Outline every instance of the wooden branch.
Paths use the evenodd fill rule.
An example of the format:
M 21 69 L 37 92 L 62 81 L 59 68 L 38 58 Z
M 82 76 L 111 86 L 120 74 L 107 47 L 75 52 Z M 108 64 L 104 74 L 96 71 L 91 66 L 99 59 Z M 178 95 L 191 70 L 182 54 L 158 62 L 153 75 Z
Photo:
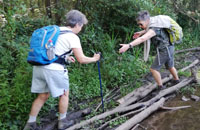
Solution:
M 165 96 L 173 92 L 174 92 L 188 84 L 194 79 L 192 78 L 190 79 L 185 79 L 178 84 L 174 86 L 161 91 L 160 92 L 157 96 L 146 102 L 141 103 L 137 103 L 129 106 L 117 108 L 116 110 L 116 108 L 110 111 L 105 112 L 99 115 L 92 117 L 92 118 L 75 125 L 65 130 L 71 130 L 78 129 L 97 120 L 99 120 L 107 117 L 108 116 L 115 114 L 120 113 L 126 112 L 140 107 L 147 107 L 154 103 L 154 102 L 158 100 L 164 96 Z
M 141 88 L 136 89 L 130 93 L 125 96 L 121 98 L 116 102 L 119 102 L 121 105 L 123 103 L 137 93 L 139 93 L 143 91 L 143 88 L 144 90 L 147 86 L 147 88 L 153 84 L 151 82 L 150 84 L 139 87 Z
M 135 114 L 142 111 L 143 110 L 147 108 L 145 107 L 138 110 L 134 111 L 132 111 L 121 116 L 119 116 L 111 120 L 110 120 L 102 125 L 101 126 L 101 127 L 96 130 L 103 130 L 107 125 L 108 127 L 108 124 L 120 118 L 134 114 Z
M 197 48 L 192 48 L 181 50 L 175 51 L 175 54 L 182 53 L 182 52 L 195 51 L 200 51 L 200 47 L 195 47 Z
M 109 93 L 106 94 L 103 99 L 105 103 L 108 103 L 111 99 L 114 99 L 114 98 L 119 96 L 119 91 L 120 91 L 120 89 L 117 89 L 116 88 L 110 91 Z M 99 103 L 98 106 L 96 107 L 95 111 L 98 111 L 99 108 L 100 108 L 101 105 L 102 105 L 102 103 Z M 110 97 L 107 96 L 111 95 Z M 114 93 L 114 94 L 113 94 Z M 112 94 L 112 95 L 111 94 Z M 108 97 L 108 98 L 107 98 Z M 107 99 L 106 98 L 107 98 Z
M 139 126 L 140 127 L 145 130 L 146 130 L 148 129 L 143 126 L 139 124 L 138 124 L 136 125 L 132 128 L 132 130 L 136 130 Z
M 136 115 L 132 118 L 127 121 L 118 127 L 116 130 L 128 130 L 130 129 L 135 125 L 140 122 L 147 117 L 152 113 L 157 110 L 162 106 L 163 106 L 165 99 L 162 103 L 161 100 L 164 99 L 160 97 L 163 97 L 175 91 L 176 91 L 190 83 L 194 78 L 190 78 L 192 79 L 185 79 L 181 82 L 178 84 L 174 86 L 161 91 L 160 92 L 157 96 L 148 101 L 149 105 L 150 104 L 153 102 L 158 101 L 156 100 L 160 99 L 160 101 L 156 103 L 155 103 L 145 110 L 140 113 Z M 177 107 L 176 109 L 180 109 L 180 106 L 179 108 Z M 187 107 L 189 106 L 185 106 L 185 108 Z
M 180 70 L 182 72 L 188 69 L 193 67 L 200 62 L 199 61 L 197 58 L 195 61 L 188 66 Z
M 176 91 L 185 86 L 194 80 L 193 76 L 192 78 L 188 79 L 185 79 L 183 80 L 179 83 L 172 87 L 170 87 L 159 92 L 155 97 L 148 101 L 149 102 L 154 102 L 162 97 L 163 97 L 167 95 Z
M 156 88 L 157 84 L 156 83 L 154 84 L 150 84 L 146 86 L 142 86 L 142 87 L 136 89 L 124 97 L 118 100 L 118 101 L 122 102 L 121 103 L 117 108 L 130 105 L 131 104 L 137 101 L 146 96 Z M 182 71 L 185 71 L 190 68 L 195 66 L 195 65 L 199 63 L 199 60 L 198 59 L 196 60 L 188 66 L 180 70 L 180 71 L 184 72 Z M 162 82 L 165 83 L 172 79 L 173 78 L 171 74 L 169 77 L 164 77 L 166 78 L 162 79 Z
M 176 110 L 183 109 L 191 107 L 192 106 L 186 106 L 174 107 L 166 107 L 162 106 L 161 109 L 170 110 Z
M 161 97 L 167 95 L 165 94 L 169 94 L 165 91 L 169 89 L 171 90 L 168 92 L 172 93 L 172 92 L 177 90 L 178 88 L 179 90 L 179 87 L 175 88 L 172 87 L 161 91 L 156 97 L 147 102 L 141 103 L 139 103 L 131 105 L 124 107 L 118 107 L 112 110 L 108 111 L 96 116 L 92 117 L 92 118 L 75 125 L 67 129 L 68 130 L 72 130 L 80 128 L 97 120 L 103 119 L 107 117 L 108 116 L 118 113 L 121 113 L 129 111 L 137 108 L 151 105 L 152 103 L 160 99 Z M 186 67 L 180 70 L 183 71 L 184 71 L 192 67 L 198 63 L 199 61 L 200 60 L 195 60 L 194 62 L 187 67 Z M 191 79 L 188 81 L 186 81 L 184 80 L 178 84 L 177 85 L 181 84 L 181 87 L 183 87 L 182 85 L 183 82 L 187 82 L 187 84 L 193 80 Z M 171 78 L 169 77 L 165 78 L 162 80 L 165 82 Z M 154 86 L 152 90 L 155 89 L 155 86 Z M 134 100 L 137 101 L 137 99 Z M 146 94 L 148 94 L 147 92 Z
M 128 130 L 132 128 L 132 127 L 140 122 L 147 117 L 152 113 L 159 109 L 162 105 L 163 107 L 164 101 L 165 103 L 165 98 L 161 98 L 160 100 L 149 107 L 143 111 L 133 117 L 121 125 L 117 128 L 114 130 Z
M 92 123 L 97 120 L 103 119 L 114 114 L 126 112 L 137 108 L 146 106 L 149 104 L 145 103 L 139 103 L 125 107 L 120 108 L 111 110 L 112 111 L 108 111 L 101 114 L 93 117 L 80 123 L 73 126 L 65 130 L 71 130 L 78 129 L 88 124 Z
M 194 22 L 199 23 L 199 20 L 194 18 L 195 17 L 193 17 L 189 15 L 185 12 L 179 8 L 175 0 L 172 1 L 174 2 L 172 2 L 174 6 L 177 10 L 178 12 L 188 17 L 194 21 Z
M 133 126 L 141 121 L 147 117 L 153 112 L 157 110 L 160 106 L 160 105 L 156 103 L 152 105 L 148 108 L 137 115 L 136 115 L 132 118 L 117 128 L 116 130 L 127 130 L 133 127 Z M 150 104 L 149 105 L 156 101 L 165 96 L 175 91 L 176 91 L 190 83 L 193 79 L 193 78 L 189 79 L 185 79 L 181 82 L 178 84 L 174 86 L 161 91 L 160 92 L 158 95 L 147 102 L 146 103 L 146 104 Z

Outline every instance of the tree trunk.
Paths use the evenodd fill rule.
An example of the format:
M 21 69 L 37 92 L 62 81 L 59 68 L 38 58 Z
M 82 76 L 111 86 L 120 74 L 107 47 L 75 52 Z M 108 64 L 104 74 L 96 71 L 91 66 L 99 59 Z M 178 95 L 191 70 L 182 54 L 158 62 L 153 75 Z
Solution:
M 46 13 L 49 18 L 52 18 L 51 7 L 51 0 L 45 0 L 45 3 Z
M 61 23 L 61 12 L 59 11 L 60 7 L 60 1 L 58 0 L 54 0 L 56 10 L 55 17 L 57 26 L 58 25 L 62 24 Z
M 164 101 L 165 103 L 165 98 L 161 98 L 160 100 L 149 107 L 143 111 L 133 117 L 121 125 L 117 128 L 114 130 L 128 130 L 130 129 L 135 125 L 140 122 L 147 117 L 152 113 L 159 109 L 162 105 L 163 107 Z

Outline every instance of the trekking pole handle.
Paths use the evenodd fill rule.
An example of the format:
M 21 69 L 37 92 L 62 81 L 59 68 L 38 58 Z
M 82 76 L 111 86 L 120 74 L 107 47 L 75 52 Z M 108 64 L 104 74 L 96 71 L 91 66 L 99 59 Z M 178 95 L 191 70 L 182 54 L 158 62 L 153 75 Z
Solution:
M 100 57 L 99 62 L 102 58 L 102 53 L 101 52 L 97 52 L 98 55 L 99 53 Z

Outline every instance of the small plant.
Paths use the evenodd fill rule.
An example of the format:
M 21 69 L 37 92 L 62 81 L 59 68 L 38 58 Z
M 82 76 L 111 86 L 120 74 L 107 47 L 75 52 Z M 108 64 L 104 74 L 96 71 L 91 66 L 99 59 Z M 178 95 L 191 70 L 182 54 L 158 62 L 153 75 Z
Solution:
M 115 126 L 119 125 L 123 123 L 127 120 L 127 117 L 122 117 L 109 123 L 109 127 L 112 128 Z
M 191 72 L 190 71 L 186 71 L 182 72 L 184 71 L 179 71 L 178 74 L 180 76 L 190 77 L 191 76 Z
M 181 89 L 180 90 L 179 92 L 182 94 L 194 94 L 196 90 L 192 85 L 190 85 Z

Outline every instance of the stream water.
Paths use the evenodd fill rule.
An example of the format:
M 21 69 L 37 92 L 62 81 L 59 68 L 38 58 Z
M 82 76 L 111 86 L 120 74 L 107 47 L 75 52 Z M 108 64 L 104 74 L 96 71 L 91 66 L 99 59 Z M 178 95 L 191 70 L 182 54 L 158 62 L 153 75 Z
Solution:
M 181 101 L 182 95 L 180 95 L 175 98 L 167 102 L 166 102 L 164 106 L 170 107 L 174 107 L 185 106 L 190 105 L 191 107 L 189 108 L 181 109 L 173 111 L 167 110 L 162 110 L 154 113 L 141 123 L 142 127 L 143 126 L 149 130 L 200 130 L 200 102 L 196 102 L 192 100 L 186 101 Z M 189 97 L 188 95 L 187 97 Z

